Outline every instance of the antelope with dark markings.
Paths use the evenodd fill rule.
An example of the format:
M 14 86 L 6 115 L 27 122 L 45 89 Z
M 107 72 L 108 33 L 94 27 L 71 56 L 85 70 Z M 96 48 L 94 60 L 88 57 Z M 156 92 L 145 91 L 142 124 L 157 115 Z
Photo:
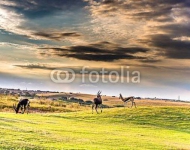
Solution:
M 93 112 L 94 106 L 97 113 L 98 113 L 97 109 L 100 104 L 101 112 L 102 114 L 102 99 L 100 93 L 101 95 L 101 91 L 98 91 L 97 96 L 98 97 L 94 98 L 92 106 L 92 114 Z
M 134 105 L 136 109 L 136 103 L 134 101 L 134 97 L 132 96 L 125 98 L 123 98 L 122 94 L 120 94 L 119 99 L 121 99 L 124 103 L 124 108 L 126 103 L 127 104 L 129 102 L 133 103 L 132 104 L 131 107 L 131 109 Z
M 28 115 L 30 105 L 30 101 L 27 99 L 21 99 L 16 106 L 16 104 L 13 104 L 13 109 L 15 110 L 16 114 L 19 113 L 20 113 L 19 110 L 20 109 L 22 114 L 24 114 L 24 113 L 26 110 L 27 108 L 27 113 Z

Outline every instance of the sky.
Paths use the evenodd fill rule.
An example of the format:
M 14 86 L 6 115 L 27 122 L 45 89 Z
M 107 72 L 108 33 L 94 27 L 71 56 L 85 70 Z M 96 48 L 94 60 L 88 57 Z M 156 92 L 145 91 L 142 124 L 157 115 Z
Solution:
M 7 88 L 34 89 L 47 90 L 65 92 L 79 92 L 96 94 L 98 90 L 102 90 L 102 94 L 118 96 L 120 92 L 125 96 L 132 96 L 166 98 L 177 99 L 190 100 L 190 82 L 189 78 L 190 68 L 190 0 L 97 0 L 0 0 L 0 87 Z M 52 78 L 58 79 L 56 70 L 61 70 L 60 76 L 63 81 L 65 77 L 64 70 L 68 73 L 69 68 L 75 73 L 75 79 L 69 83 L 55 83 Z M 82 69 L 86 71 L 86 74 L 81 74 Z M 104 69 L 105 74 L 100 73 Z M 96 83 L 90 81 L 97 81 Z

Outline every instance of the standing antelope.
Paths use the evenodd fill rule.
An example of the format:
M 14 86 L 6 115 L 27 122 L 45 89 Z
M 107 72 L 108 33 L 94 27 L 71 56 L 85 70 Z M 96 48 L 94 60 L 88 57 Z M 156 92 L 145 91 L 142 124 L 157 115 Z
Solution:
M 13 103 L 13 108 L 17 114 L 18 112 L 19 114 L 19 110 L 20 108 L 22 112 L 20 113 L 24 114 L 24 113 L 27 108 L 27 115 L 29 110 L 30 105 L 30 101 L 27 99 L 21 99 L 18 103 L 16 107 L 16 103 L 15 106 Z
M 99 104 L 101 107 L 101 114 L 102 112 L 102 99 L 100 94 L 102 93 L 99 91 L 98 90 L 97 97 L 96 99 L 95 97 L 93 101 L 95 102 L 92 104 L 92 114 L 93 112 L 94 107 L 95 105 L 95 109 L 97 113 L 98 113 L 97 109 Z
M 132 96 L 126 98 L 122 98 L 124 97 L 120 94 L 119 99 L 120 99 L 124 102 L 124 106 L 125 108 L 125 103 L 128 104 L 126 103 L 131 101 L 132 105 L 131 106 L 131 109 L 133 105 L 134 105 L 136 109 L 136 103 L 134 101 L 134 97 Z

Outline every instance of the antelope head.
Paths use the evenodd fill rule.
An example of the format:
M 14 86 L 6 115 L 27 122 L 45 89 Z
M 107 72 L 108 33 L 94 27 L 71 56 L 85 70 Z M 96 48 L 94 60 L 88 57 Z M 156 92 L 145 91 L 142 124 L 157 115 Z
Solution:
M 98 99 L 101 99 L 101 91 L 98 91 L 97 96 Z
M 98 91 L 97 96 L 98 97 L 102 96 L 100 95 L 101 93 L 101 91 Z
M 13 104 L 13 109 L 14 109 L 17 114 L 18 112 L 18 110 L 16 104 Z
M 119 99 L 121 99 L 121 92 L 119 95 Z

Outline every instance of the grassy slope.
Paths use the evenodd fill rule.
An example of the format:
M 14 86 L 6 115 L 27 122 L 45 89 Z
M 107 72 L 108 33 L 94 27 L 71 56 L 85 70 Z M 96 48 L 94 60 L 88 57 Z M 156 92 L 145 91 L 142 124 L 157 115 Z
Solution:
M 123 108 L 105 109 L 102 114 L 93 114 L 89 111 L 76 112 L 56 114 L 55 113 L 41 114 L 32 114 L 26 115 L 7 113 L 0 113 L 0 149 L 67 149 L 92 149 L 96 150 L 99 149 L 103 150 L 114 149 L 132 149 L 136 150 L 159 149 L 190 149 L 190 114 L 189 107 L 157 107 L 139 107 L 136 109 Z

